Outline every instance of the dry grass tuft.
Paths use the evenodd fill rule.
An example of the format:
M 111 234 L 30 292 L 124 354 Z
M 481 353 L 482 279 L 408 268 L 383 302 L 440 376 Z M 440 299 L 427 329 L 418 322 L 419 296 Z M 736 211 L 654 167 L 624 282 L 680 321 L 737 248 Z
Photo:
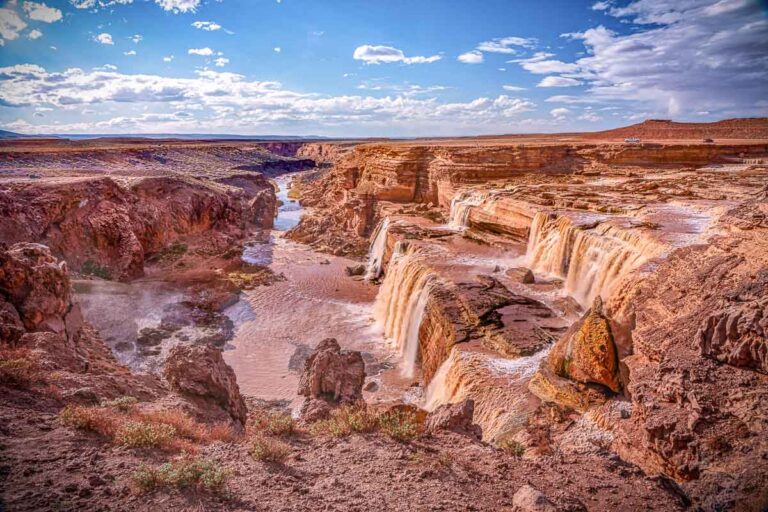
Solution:
M 28 349 L 22 348 L 0 348 L 0 383 L 16 388 L 23 389 L 27 389 L 38 383 L 44 383 L 46 380 L 40 367 L 39 361 L 36 355 Z
M 377 427 L 377 420 L 376 416 L 364 407 L 353 405 L 349 405 L 334 409 L 328 419 L 318 421 L 312 424 L 310 428 L 312 433 L 316 435 L 327 435 L 333 437 L 344 437 L 356 433 L 364 433 L 373 432 Z
M 230 473 L 214 461 L 194 458 L 184 458 L 177 461 L 167 463 L 154 467 L 142 464 L 134 473 L 132 477 L 135 490 L 140 493 L 151 492 L 161 488 L 181 489 L 192 488 L 197 490 L 219 494 L 225 492 Z
M 522 457 L 526 451 L 526 447 L 521 443 L 515 440 L 509 439 L 504 439 L 498 442 L 498 448 L 507 453 L 512 455 L 516 457 Z
M 418 437 L 422 432 L 422 427 L 418 421 L 414 412 L 403 410 L 392 410 L 379 415 L 377 421 L 379 430 L 393 439 L 399 442 L 407 443 Z
M 258 434 L 251 438 L 250 454 L 256 460 L 262 462 L 269 462 L 281 464 L 286 460 L 290 453 L 291 449 L 290 445 L 278 439 L 264 435 Z
M 264 433 L 275 436 L 282 437 L 287 437 L 293 435 L 297 429 L 296 424 L 290 414 L 282 412 L 263 410 L 258 410 L 251 414 L 249 424 L 249 431 L 256 433 Z

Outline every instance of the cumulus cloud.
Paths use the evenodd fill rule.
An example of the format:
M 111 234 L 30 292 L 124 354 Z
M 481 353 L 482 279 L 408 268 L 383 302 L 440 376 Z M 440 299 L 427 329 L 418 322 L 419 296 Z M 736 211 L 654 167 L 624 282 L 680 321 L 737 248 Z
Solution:
M 214 61 L 215 66 L 219 67 L 223 67 L 231 61 L 227 58 L 221 57 L 217 57 Z
M 146 107 L 151 113 L 139 116 L 124 115 L 101 123 L 89 123 L 85 126 L 25 126 L 27 132 L 74 131 L 185 131 L 214 130 L 251 132 L 265 126 L 284 126 L 295 133 L 296 126 L 330 129 L 346 126 L 350 133 L 365 129 L 386 130 L 421 129 L 425 126 L 465 133 L 469 130 L 500 131 L 523 122 L 519 116 L 536 108 L 530 100 L 502 95 L 495 97 L 482 97 L 464 102 L 445 103 L 429 96 L 426 88 L 419 88 L 421 94 L 398 93 L 381 97 L 358 95 L 331 96 L 287 90 L 276 82 L 248 80 L 241 74 L 199 69 L 191 78 L 175 78 L 143 74 L 125 74 L 114 71 L 89 71 L 73 68 L 60 72 L 50 72 L 32 63 L 0 68 L 0 102 L 13 108 L 29 106 L 66 109 L 101 106 L 96 111 L 104 111 L 111 105 L 122 105 L 129 112 Z M 194 112 L 194 116 L 174 114 L 179 111 Z
M 25 1 L 23 4 L 23 9 L 24 11 L 30 19 L 47 23 L 52 23 L 62 19 L 62 13 L 59 9 L 47 6 L 45 3 L 40 3 L 29 1 Z
M 561 107 L 559 108 L 555 108 L 551 110 L 550 111 L 550 115 L 554 118 L 558 120 L 562 120 L 571 113 L 571 110 L 567 108 Z
M 484 60 L 483 53 L 477 50 L 473 50 L 462 54 L 458 56 L 457 61 L 467 64 L 481 64 Z
M 202 0 L 155 0 L 155 3 L 165 10 L 175 13 L 181 13 L 196 12 Z
M 512 36 L 499 38 L 479 43 L 476 50 L 483 52 L 507 54 L 514 54 L 518 52 L 514 47 L 518 47 L 531 48 L 535 46 L 536 40 L 531 38 L 527 38 Z
M 273 50 L 276 53 L 281 53 L 282 50 L 281 47 L 274 47 Z
M 768 89 L 768 21 L 757 2 L 742 0 L 689 0 L 677 2 L 662 0 L 637 0 L 621 6 L 608 2 L 598 2 L 592 7 L 635 26 L 633 31 L 618 33 L 601 25 L 578 33 L 563 34 L 567 38 L 584 43 L 587 56 L 570 63 L 575 69 L 553 71 L 587 82 L 589 86 L 586 95 L 591 101 L 631 103 L 632 108 L 656 116 L 681 117 L 704 111 L 723 117 L 766 115 L 768 108 L 759 104 Z
M 10 8 L 0 8 L 0 36 L 1 40 L 14 40 L 18 38 L 19 34 L 27 25 L 21 18 L 16 11 Z
M 432 63 L 441 59 L 441 56 L 435 55 L 429 57 L 419 56 L 407 57 L 402 50 L 393 47 L 380 45 L 362 45 L 355 49 L 353 55 L 353 59 L 362 61 L 367 64 L 395 63 L 400 62 L 406 64 L 417 64 Z
M 547 88 L 552 87 L 569 87 L 581 85 L 580 81 L 575 79 L 559 76 L 548 76 L 541 80 L 537 85 L 537 87 Z
M 523 59 L 518 59 L 511 61 L 517 63 L 527 71 L 537 74 L 566 73 L 576 72 L 579 68 L 578 64 L 572 63 L 567 63 L 557 60 L 549 59 L 554 55 L 547 52 L 537 52 L 531 57 Z
M 70 0 L 70 2 L 75 8 L 80 9 L 96 9 L 114 6 L 115 5 L 127 5 L 133 3 L 133 0 Z
M 128 56 L 134 56 L 138 53 L 134 50 L 131 50 L 123 52 L 123 55 Z
M 188 49 L 188 54 L 190 55 L 209 56 L 213 55 L 214 51 L 211 48 L 207 47 L 203 47 L 205 48 L 192 48 Z
M 196 21 L 191 24 L 194 28 L 206 31 L 214 31 L 219 30 L 223 27 L 221 25 L 215 22 L 211 21 Z
M 510 85 L 503 85 L 503 90 L 514 92 L 526 90 L 526 89 L 527 88 L 518 86 Z
M 38 38 L 42 37 L 43 33 L 39 30 L 35 29 L 32 29 L 27 35 L 28 38 L 32 40 L 38 39 Z
M 134 44 L 138 44 L 139 43 L 143 40 L 143 36 L 139 34 L 135 34 L 129 38 Z
M 113 39 L 110 33 L 100 33 L 94 37 L 94 40 L 99 43 L 107 45 L 114 45 Z
M 169 56 L 164 56 L 163 59 L 164 62 L 170 62 L 174 59 L 174 55 L 167 55 Z

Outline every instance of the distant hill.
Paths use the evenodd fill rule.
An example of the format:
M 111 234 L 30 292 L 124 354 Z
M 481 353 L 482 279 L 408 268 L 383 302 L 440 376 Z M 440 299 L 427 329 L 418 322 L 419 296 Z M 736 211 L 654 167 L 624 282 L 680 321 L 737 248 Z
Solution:
M 21 138 L 25 137 L 24 135 L 13 132 L 2 130 L 0 130 L 0 139 L 10 139 Z
M 606 139 L 636 137 L 643 139 L 657 139 L 684 140 L 709 138 L 716 139 L 768 139 L 768 118 L 737 118 L 708 123 L 690 123 L 676 122 L 669 120 L 648 120 L 641 123 L 611 130 L 589 133 L 584 137 Z

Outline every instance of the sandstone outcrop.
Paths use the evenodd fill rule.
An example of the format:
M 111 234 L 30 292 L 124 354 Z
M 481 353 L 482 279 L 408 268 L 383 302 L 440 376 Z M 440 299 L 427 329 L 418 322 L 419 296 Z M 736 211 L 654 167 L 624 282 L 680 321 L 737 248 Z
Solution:
M 0 332 L 4 333 L 8 342 L 18 340 L 23 330 L 31 332 L 48 331 L 63 335 L 71 340 L 75 340 L 83 323 L 78 306 L 72 303 L 69 276 L 65 263 L 57 261 L 46 246 L 38 244 L 20 243 L 12 246 L 6 250 L 0 251 L 0 304 L 2 308 Z
M 171 389 L 183 396 L 197 402 L 216 405 L 229 414 L 233 420 L 244 426 L 247 416 L 247 409 L 239 390 L 234 372 L 224 361 L 220 350 L 207 346 L 190 346 L 178 345 L 171 350 L 166 362 L 163 374 Z
M 365 364 L 360 352 L 342 350 L 336 340 L 332 338 L 328 338 L 321 341 L 304 363 L 304 367 L 299 384 L 298 394 L 306 397 L 311 400 L 318 399 L 340 404 L 353 402 L 362 399 L 362 389 L 365 379 Z
M 617 353 L 608 319 L 604 316 L 602 301 L 598 295 L 591 307 L 580 320 L 570 327 L 566 333 L 556 344 L 551 351 L 549 357 L 549 363 L 558 374 L 578 382 L 600 384 L 615 392 L 620 390 Z
M 124 181 L 109 177 L 44 180 L 40 182 L 4 184 L 0 189 L 0 239 L 9 242 L 39 242 L 49 246 L 53 254 L 66 260 L 73 269 L 83 273 L 124 280 L 142 276 L 146 257 L 163 249 L 181 238 L 214 230 L 233 239 L 242 237 L 246 226 L 268 227 L 272 225 L 275 203 L 273 186 L 263 177 L 255 174 L 245 177 L 236 178 L 232 185 L 206 183 L 195 178 L 162 177 L 134 178 Z
M 469 399 L 453 404 L 444 404 L 428 414 L 425 421 L 425 426 L 427 430 L 435 431 L 440 430 L 446 430 L 478 437 L 482 437 L 482 431 L 480 427 L 473 423 L 474 410 L 475 405 L 473 400 Z

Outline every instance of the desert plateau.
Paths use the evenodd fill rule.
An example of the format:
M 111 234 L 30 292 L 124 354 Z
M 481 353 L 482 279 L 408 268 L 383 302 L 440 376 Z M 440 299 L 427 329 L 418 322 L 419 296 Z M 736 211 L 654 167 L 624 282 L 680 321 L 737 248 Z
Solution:
M 0 511 L 635 511 L 768 511 L 768 10 L 754 0 L 693 0 L 672 6 L 656 0 L 588 2 L 490 2 L 481 13 L 460 2 L 394 2 L 387 8 L 353 2 L 301 2 L 74 0 L 67 2 L 7 2 L 0 9 L 0 210 Z M 423 50 L 403 51 L 386 42 L 397 38 Z M 364 36 L 373 43 L 335 52 Z M 69 44 L 91 45 L 75 56 Z

